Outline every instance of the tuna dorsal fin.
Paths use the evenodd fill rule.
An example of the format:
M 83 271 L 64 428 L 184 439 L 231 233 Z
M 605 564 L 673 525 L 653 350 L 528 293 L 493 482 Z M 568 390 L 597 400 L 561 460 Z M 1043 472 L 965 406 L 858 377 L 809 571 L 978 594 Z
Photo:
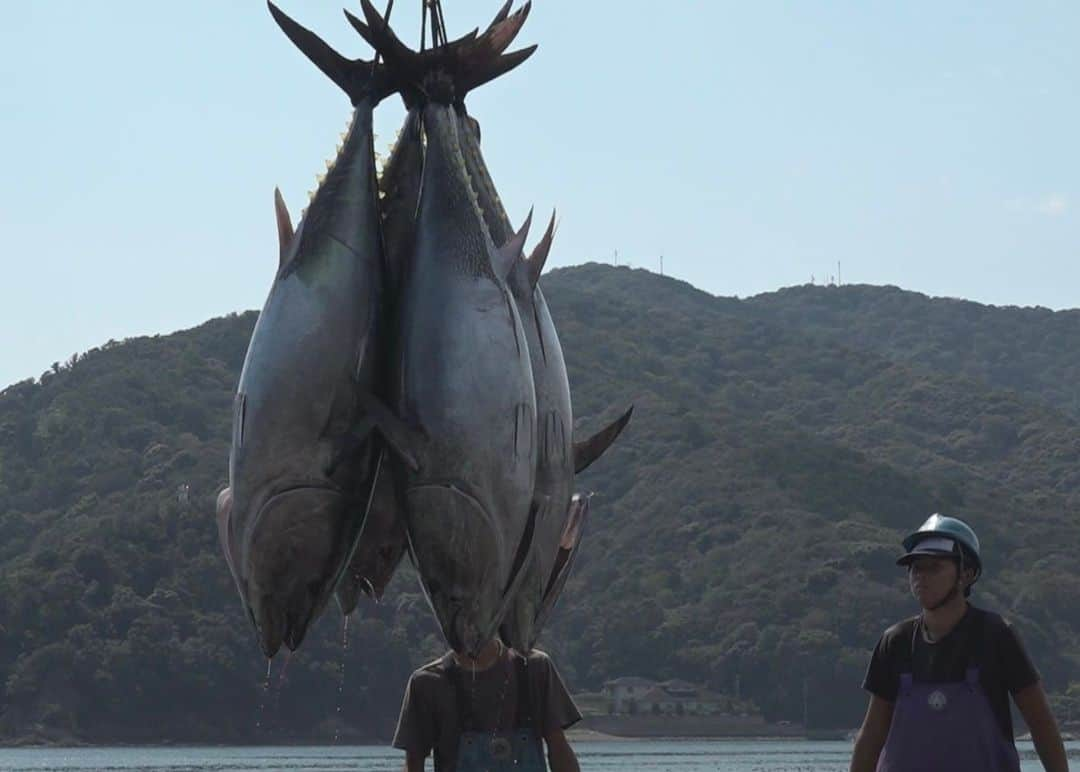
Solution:
M 616 420 L 586 440 L 579 442 L 575 442 L 573 448 L 575 473 L 582 472 L 606 451 L 619 435 L 628 423 L 634 410 L 632 406 Z
M 551 219 L 543 237 L 533 250 L 526 263 L 530 287 L 535 288 L 539 280 L 540 276 L 549 254 L 552 243 L 556 225 L 556 215 L 554 210 Z
M 274 196 L 275 211 L 279 242 L 279 268 L 285 265 L 289 251 L 289 247 L 293 239 L 294 233 L 290 215 L 279 189 L 275 187 Z
M 522 254 L 524 246 L 531 224 L 533 212 L 530 208 L 529 214 L 520 230 L 512 237 L 497 251 L 494 268 L 500 279 L 506 280 L 512 270 Z

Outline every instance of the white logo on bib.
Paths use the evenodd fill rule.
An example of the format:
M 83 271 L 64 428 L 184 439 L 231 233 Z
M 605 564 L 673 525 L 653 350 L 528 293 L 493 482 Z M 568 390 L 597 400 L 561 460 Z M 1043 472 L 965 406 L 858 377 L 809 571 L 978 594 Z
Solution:
M 928 696 L 928 704 L 932 710 L 939 711 L 939 712 L 945 709 L 948 701 L 946 696 L 941 690 L 936 690 Z
M 502 737 L 493 737 L 489 743 L 489 752 L 492 758 L 499 762 L 509 761 L 513 755 L 513 749 L 509 739 Z

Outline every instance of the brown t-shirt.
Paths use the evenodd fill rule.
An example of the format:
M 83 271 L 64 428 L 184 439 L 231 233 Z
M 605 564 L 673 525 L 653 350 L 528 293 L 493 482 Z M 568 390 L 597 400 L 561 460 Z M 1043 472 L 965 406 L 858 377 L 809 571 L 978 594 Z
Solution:
M 394 747 L 427 755 L 434 749 L 435 771 L 446 772 L 454 768 L 461 725 L 455 688 L 449 670 L 454 663 L 452 652 L 415 671 L 408 682 L 393 743 Z M 472 729 L 476 731 L 505 731 L 517 728 L 518 689 L 514 658 L 520 656 L 506 649 L 502 658 L 488 668 L 474 673 L 465 667 L 459 670 L 466 698 L 470 701 Z M 526 671 L 528 678 L 534 728 L 541 737 L 554 728 L 564 729 L 579 721 L 581 716 L 551 660 L 545 653 L 535 649 L 528 657 Z

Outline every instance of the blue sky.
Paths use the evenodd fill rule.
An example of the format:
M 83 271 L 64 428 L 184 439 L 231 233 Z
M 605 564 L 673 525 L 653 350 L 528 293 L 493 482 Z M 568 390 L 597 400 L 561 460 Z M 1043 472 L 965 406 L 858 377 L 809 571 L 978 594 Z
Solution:
M 1080 306 L 1080 53 L 1080 6 L 1069 2 L 971 3 L 600 1 L 537 0 L 520 39 L 541 49 L 519 69 L 469 97 L 470 110 L 483 125 L 485 155 L 510 214 L 519 221 L 534 204 L 540 219 L 557 206 L 561 223 L 549 266 L 600 260 L 658 268 L 715 294 L 746 296 L 833 275 L 839 260 L 843 281 L 889 285 L 1001 305 Z M 291 46 L 259 0 L 95 3 L 40 0 L 6 5 L 0 39 L 0 247 L 5 275 L 0 306 L 0 387 L 39 374 L 52 363 L 114 338 L 174 331 L 222 314 L 261 307 L 273 275 L 277 251 L 271 192 L 279 184 L 296 218 L 350 116 L 346 97 Z M 280 7 L 351 57 L 370 55 L 333 1 L 281 0 Z M 488 22 L 500 0 L 442 0 L 451 36 Z M 396 0 L 394 25 L 410 43 L 418 41 L 420 0 Z M 398 102 L 388 100 L 375 118 L 381 145 L 388 146 L 404 114 Z

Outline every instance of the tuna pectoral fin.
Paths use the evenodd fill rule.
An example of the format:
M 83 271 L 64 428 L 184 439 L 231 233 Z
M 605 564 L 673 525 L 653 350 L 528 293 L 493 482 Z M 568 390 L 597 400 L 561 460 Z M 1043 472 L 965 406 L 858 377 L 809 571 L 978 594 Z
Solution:
M 620 434 L 630 420 L 633 410 L 633 404 L 629 409 L 615 421 L 586 440 L 579 442 L 575 442 L 573 448 L 575 473 L 582 472 L 604 453 Z
M 332 457 L 330 461 L 324 469 L 324 474 L 330 478 L 344 461 L 367 449 L 370 445 L 371 439 L 371 432 L 375 427 L 375 423 L 371 416 L 367 416 L 336 440 Z
M 419 464 L 416 459 L 415 450 L 420 444 L 422 440 L 420 432 L 408 426 L 400 419 L 380 400 L 375 395 L 364 391 L 359 397 L 360 406 L 367 414 L 388 445 L 414 472 L 419 470 Z
M 530 643 L 530 648 L 535 642 L 550 616 L 565 586 L 575 559 L 579 551 L 580 544 L 589 507 L 589 500 L 591 495 L 575 494 L 571 500 L 555 563 L 544 594 L 533 628 L 533 639 Z
M 526 239 L 530 228 L 533 213 L 531 209 L 529 214 L 520 230 L 503 245 L 498 250 L 494 258 L 494 271 L 501 279 L 506 280 L 510 273 L 521 257 Z
M 572 498 L 559 542 L 558 553 L 544 591 L 545 602 L 555 589 L 565 582 L 565 577 L 572 557 L 581 541 L 584 523 L 588 513 L 591 494 L 575 494 Z

